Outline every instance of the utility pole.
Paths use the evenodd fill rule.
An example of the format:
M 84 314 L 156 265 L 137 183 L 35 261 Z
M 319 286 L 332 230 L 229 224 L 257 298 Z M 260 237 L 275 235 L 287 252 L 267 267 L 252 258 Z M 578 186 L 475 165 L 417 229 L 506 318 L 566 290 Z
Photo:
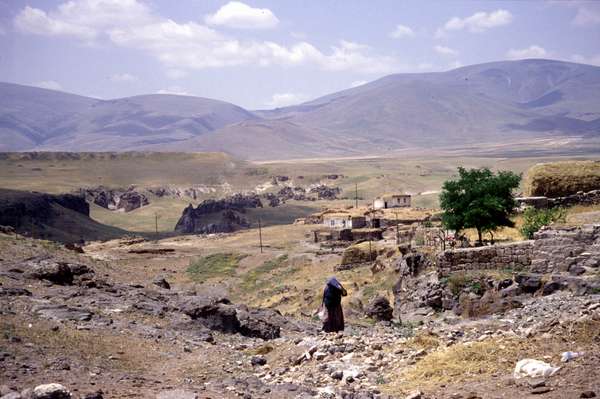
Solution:
M 158 241 L 158 213 L 155 212 L 155 240 Z
M 399 229 L 398 212 L 394 212 L 396 221 L 396 245 L 398 245 L 400 244 Z
M 355 183 L 355 208 L 358 208 L 358 194 L 357 183 Z
M 260 252 L 263 253 L 262 235 L 261 220 L 259 217 L 258 222 L 259 234 L 259 238 Z

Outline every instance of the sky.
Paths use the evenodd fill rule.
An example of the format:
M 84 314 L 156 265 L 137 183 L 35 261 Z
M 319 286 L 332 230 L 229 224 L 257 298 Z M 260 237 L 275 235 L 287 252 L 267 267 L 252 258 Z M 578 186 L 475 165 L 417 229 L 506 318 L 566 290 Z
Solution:
M 0 0 L 0 81 L 43 87 L 103 99 L 111 99 L 143 94 L 164 93 L 198 96 L 222 100 L 250 109 L 268 109 L 295 104 L 362 84 L 392 73 L 438 72 L 477 63 L 524 58 L 547 58 L 600 65 L 600 1 L 444 1 L 262 0 L 226 1 L 196 0 Z

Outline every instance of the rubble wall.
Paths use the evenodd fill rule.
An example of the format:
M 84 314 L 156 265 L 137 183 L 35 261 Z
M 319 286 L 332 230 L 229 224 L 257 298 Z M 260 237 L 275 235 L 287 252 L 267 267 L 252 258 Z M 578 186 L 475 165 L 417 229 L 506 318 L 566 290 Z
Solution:
M 497 269 L 528 269 L 531 264 L 534 241 L 530 240 L 522 242 L 472 248 L 464 248 L 452 250 L 447 250 L 439 254 L 437 258 L 437 267 L 439 275 L 447 275 L 456 272 L 474 270 Z
M 533 240 L 482 247 L 447 250 L 437 255 L 437 261 L 438 273 L 442 276 L 461 271 L 499 269 L 510 269 L 528 271 L 536 273 L 557 273 L 566 272 L 577 275 L 583 273 L 588 269 L 596 269 L 600 267 L 600 224 L 578 227 L 544 228 L 535 234 Z
M 570 227 L 558 229 L 545 228 L 534 234 L 534 243 L 532 257 L 531 271 L 538 273 L 550 273 L 569 272 L 572 274 L 579 274 L 584 272 L 585 268 L 597 268 L 600 263 L 600 224 L 594 225 L 585 225 L 581 227 Z

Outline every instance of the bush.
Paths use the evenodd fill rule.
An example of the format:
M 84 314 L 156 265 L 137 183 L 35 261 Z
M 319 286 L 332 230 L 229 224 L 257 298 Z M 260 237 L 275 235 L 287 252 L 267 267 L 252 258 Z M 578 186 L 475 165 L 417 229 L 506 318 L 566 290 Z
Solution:
M 521 234 L 527 239 L 532 239 L 535 232 L 539 231 L 541 227 L 549 225 L 555 222 L 564 222 L 566 214 L 565 210 L 561 208 L 538 209 L 532 208 L 527 208 L 523 214 L 523 224 L 520 230 Z

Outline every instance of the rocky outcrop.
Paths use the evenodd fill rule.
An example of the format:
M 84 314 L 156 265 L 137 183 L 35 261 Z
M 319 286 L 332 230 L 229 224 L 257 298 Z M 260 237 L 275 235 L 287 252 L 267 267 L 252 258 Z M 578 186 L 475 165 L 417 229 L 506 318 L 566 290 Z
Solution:
M 388 299 L 380 295 L 378 295 L 372 298 L 365 309 L 365 314 L 369 317 L 375 320 L 380 321 L 390 321 L 393 317 L 393 310 Z
M 33 192 L 28 192 L 4 189 L 0 189 L 0 225 L 9 226 L 19 229 L 26 220 L 34 220 L 40 223 L 47 223 L 56 217 L 55 205 L 89 216 L 89 206 L 84 197 L 79 195 L 65 194 L 56 195 Z
M 186 234 L 192 233 L 199 234 L 226 233 L 249 227 L 249 223 L 242 215 L 247 208 L 255 208 L 262 207 L 262 203 L 258 195 L 254 194 L 247 195 L 235 194 L 236 195 L 219 200 L 207 200 L 203 202 L 195 209 L 191 204 L 184 209 L 183 213 L 176 225 L 175 231 L 179 233 Z M 217 213 L 217 221 L 214 220 Z
M 188 198 L 195 200 L 199 199 L 203 195 L 215 193 L 218 187 L 206 186 L 175 187 L 173 186 L 160 186 L 158 187 L 151 187 L 146 190 L 151 193 L 160 198 L 165 197 Z
M 341 189 L 338 187 L 331 187 L 324 185 L 320 185 L 312 188 L 308 192 L 312 194 L 317 194 L 317 198 L 320 199 L 334 200 L 338 198 L 338 196 L 341 192 Z
M 102 186 L 83 189 L 81 191 L 88 201 L 92 202 L 97 205 L 106 209 L 113 210 L 121 210 L 128 212 L 149 204 L 149 201 L 146 195 L 136 190 L 133 186 L 126 189 L 112 189 Z
M 289 187 L 287 186 L 278 191 L 277 196 L 280 200 L 284 202 L 287 200 L 298 200 L 296 201 L 315 200 L 306 196 L 306 190 L 301 187 Z
M 26 270 L 25 275 L 29 278 L 43 280 L 60 285 L 72 285 L 76 279 L 79 282 L 89 280 L 94 273 L 94 271 L 84 264 L 80 264 L 61 262 L 50 259 L 33 259 L 23 264 Z
M 199 296 L 195 296 L 186 300 L 180 307 L 181 311 L 206 328 L 227 333 L 238 333 L 245 336 L 266 339 L 274 339 L 280 337 L 280 326 L 276 325 L 271 322 L 274 319 L 265 317 L 265 310 L 251 309 L 244 307 L 237 307 L 230 302 L 227 298 L 215 298 Z

